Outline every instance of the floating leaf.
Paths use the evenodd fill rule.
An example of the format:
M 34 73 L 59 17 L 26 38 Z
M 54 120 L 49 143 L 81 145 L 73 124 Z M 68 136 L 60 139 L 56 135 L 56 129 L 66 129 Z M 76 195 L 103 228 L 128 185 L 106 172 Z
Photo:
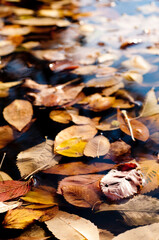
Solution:
M 73 205 L 80 207 L 89 208 L 96 208 L 101 202 L 101 191 L 99 187 L 99 181 L 102 176 L 103 178 L 103 175 L 99 175 L 95 174 L 97 175 L 82 175 L 67 177 L 60 181 L 59 184 L 57 193 L 61 194 L 66 200 L 67 201 Z
M 10 202 L 0 202 L 0 213 L 3 213 L 15 208 L 19 207 L 22 203 L 18 201 L 14 201 Z
M 66 124 L 70 122 L 72 118 L 71 117 L 69 113 L 65 110 L 52 110 L 49 115 L 49 116 L 52 120 L 57 122 Z
M 146 236 L 146 240 L 150 240 L 159 238 L 158 237 L 159 231 L 159 223 L 156 223 L 149 225 L 132 229 L 120 234 L 112 239 L 115 240 L 125 240 L 129 239 L 130 240 L 134 240 L 134 235 L 136 240 L 145 240 L 145 236 Z
M 142 117 L 146 117 L 154 115 L 159 113 L 159 106 L 155 93 L 153 88 L 147 93 L 146 97 L 143 107 L 142 111 L 140 115 Z
M 14 134 L 13 130 L 10 126 L 6 125 L 1 127 L 0 128 L 0 137 L 1 135 L 0 140 L 0 149 L 3 148 L 12 141 L 14 140 Z
M 86 87 L 110 87 L 114 85 L 117 85 L 121 80 L 121 78 L 117 76 L 113 75 L 115 76 L 110 76 L 109 74 L 108 77 L 99 78 L 95 78 L 90 80 L 86 83 Z
M 70 214 L 66 212 L 59 211 L 57 215 L 52 219 L 50 220 L 45 222 L 48 228 L 55 236 L 57 238 L 61 240 L 69 240 L 73 238 L 75 240 L 85 240 L 83 239 L 92 240 L 99 240 L 99 235 L 97 227 L 92 223 L 88 220 L 73 214 Z
M 13 82 L 0 82 L 0 97 L 7 97 L 9 94 L 9 90 L 10 88 L 18 85 L 22 83 L 21 81 L 17 81 Z
M 57 165 L 47 169 L 42 172 L 51 174 L 68 175 L 78 175 L 85 174 L 94 173 L 110 169 L 115 165 L 106 163 L 98 162 L 88 163 L 78 162 L 69 162 L 71 163 L 59 164 Z
M 19 153 L 17 157 L 17 165 L 21 174 L 21 176 L 24 176 L 29 174 L 37 170 L 38 169 L 42 168 L 44 169 L 52 166 L 56 164 L 57 164 L 61 157 L 55 154 L 53 154 L 53 141 L 47 139 L 47 140 L 35 146 L 24 151 Z
M 24 195 L 30 190 L 31 186 L 31 182 L 30 180 L 25 182 L 26 181 L 20 181 L 8 180 L 6 181 L 0 181 L 0 201 L 4 201 L 8 200 Z
M 123 76 L 126 80 L 130 81 L 134 81 L 140 84 L 142 83 L 143 79 L 143 78 L 142 74 L 137 71 L 129 70 L 131 71 L 128 71 L 124 73 L 123 72 Z
M 13 23 L 16 24 L 31 26 L 51 26 L 55 25 L 59 27 L 66 27 L 70 25 L 70 22 L 68 20 L 60 19 L 45 18 L 35 17 L 37 18 L 30 17 L 32 18 L 21 19 L 13 20 Z
M 144 160 L 146 161 L 141 161 L 140 163 L 141 171 L 143 175 L 144 179 L 144 183 L 143 187 L 141 191 L 141 193 L 146 193 L 152 191 L 157 188 L 159 187 L 159 163 L 154 160 Z
M 4 108 L 3 113 L 3 115 L 6 121 L 20 131 L 30 122 L 32 118 L 33 112 L 32 106 L 30 102 L 25 100 L 14 100 L 11 104 Z
M 120 123 L 120 129 L 125 133 L 131 136 L 134 141 L 134 138 L 143 141 L 147 141 L 149 137 L 149 131 L 147 127 L 144 124 L 137 120 L 130 118 L 126 115 L 123 116 L 119 109 L 118 108 L 117 118 Z
M 54 149 L 56 153 L 66 156 L 71 157 L 79 157 L 83 156 L 84 149 L 86 145 L 87 142 L 83 140 L 80 139 L 82 138 L 72 138 L 64 141 Z
M 95 93 L 95 94 L 89 96 L 85 98 L 81 101 L 80 100 L 79 104 L 82 104 L 84 108 L 97 112 L 103 111 L 109 109 L 113 105 L 115 101 L 115 97 L 102 97 L 99 93 Z
M 12 179 L 7 173 L 0 171 L 0 181 L 12 180 Z
M 105 137 L 101 135 L 97 136 L 88 141 L 88 142 L 85 147 L 84 151 L 84 155 L 93 157 L 97 157 L 105 155 L 107 153 L 108 153 L 110 146 L 109 140 Z
M 142 176 L 140 170 L 138 170 L 136 169 L 137 165 L 132 168 L 129 169 L 129 165 L 127 162 L 126 164 L 120 165 L 119 165 L 117 169 L 113 169 L 109 171 L 109 173 L 104 176 L 100 181 L 100 186 L 102 191 L 107 198 L 113 201 L 119 200 L 130 197 L 137 193 L 140 189 L 142 185 Z M 120 169 L 120 166 L 124 167 L 122 168 L 124 169 Z M 131 167 L 131 162 L 130 165 Z M 128 166 L 128 170 L 127 168 Z
M 54 144 L 54 149 L 55 149 L 63 142 L 69 139 L 74 138 L 81 138 L 81 140 L 86 141 L 87 141 L 95 136 L 97 132 L 96 128 L 90 125 L 84 125 L 82 126 L 73 126 L 66 128 L 58 133 L 56 136 Z

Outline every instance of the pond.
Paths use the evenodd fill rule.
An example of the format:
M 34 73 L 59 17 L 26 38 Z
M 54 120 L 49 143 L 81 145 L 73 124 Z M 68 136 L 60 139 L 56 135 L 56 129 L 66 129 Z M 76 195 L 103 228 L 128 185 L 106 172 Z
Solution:
M 59 1 L 43 0 L 26 1 L 2 0 L 0 7 L 0 153 L 1 162 L 0 167 L 0 217 L 0 239 L 59 239 L 63 240 L 72 239 L 104 240 L 111 239 L 148 239 L 158 239 L 159 179 L 158 149 L 159 145 L 159 85 L 158 78 L 159 56 L 159 33 L 158 29 L 159 11 L 159 1 L 97 0 L 63 0 Z M 11 201 L 10 205 L 3 206 L 3 202 L 7 204 Z

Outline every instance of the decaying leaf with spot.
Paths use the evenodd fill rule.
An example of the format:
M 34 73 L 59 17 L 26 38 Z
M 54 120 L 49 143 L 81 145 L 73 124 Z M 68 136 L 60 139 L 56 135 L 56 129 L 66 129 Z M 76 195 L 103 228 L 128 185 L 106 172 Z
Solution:
M 128 198 L 138 193 L 140 190 L 142 186 L 142 176 L 141 171 L 137 168 L 137 164 L 133 163 L 129 163 L 121 164 L 117 166 L 117 169 L 113 169 L 108 172 L 100 181 L 100 187 L 103 193 L 109 200 L 113 201 L 120 200 L 126 198 Z
M 45 173 L 53 174 L 66 175 L 78 175 L 94 173 L 103 171 L 111 169 L 114 165 L 112 164 L 100 162 L 87 163 L 79 162 L 71 162 L 69 163 L 59 164 L 45 170 L 42 171 Z
M 75 240 L 81 240 L 85 239 L 90 240 L 99 240 L 99 233 L 97 227 L 92 223 L 90 221 L 79 216 L 74 214 L 70 214 L 66 212 L 60 211 L 59 211 L 57 215 L 52 219 L 48 221 L 45 222 L 45 223 L 50 231 L 55 235 L 55 237 L 61 240 L 69 240 L 73 238 Z
M 96 175 L 90 174 L 92 175 L 84 175 L 72 176 L 64 178 L 63 180 L 59 182 L 57 193 L 63 195 L 66 201 L 73 205 L 80 207 L 89 208 L 96 208 L 101 202 L 101 195 L 102 195 L 101 191 L 99 187 L 99 181 L 103 176 L 104 175 L 100 175 L 94 174 Z
M 33 110 L 32 106 L 30 102 L 25 100 L 20 100 L 16 99 L 18 100 L 14 100 L 11 104 L 4 108 L 3 113 L 3 115 L 6 121 L 20 131 L 31 121 L 33 114 Z
M 126 115 L 126 117 L 118 108 L 117 117 L 117 118 L 120 124 L 120 129 L 125 133 L 131 136 L 133 140 L 137 139 L 143 141 L 147 141 L 149 137 L 149 131 L 147 127 L 141 122 L 137 120 L 130 118 Z
M 110 146 L 109 140 L 105 137 L 103 135 L 99 135 L 97 136 L 96 136 L 90 140 L 89 140 L 84 149 L 84 155 L 93 157 L 97 157 L 105 155 L 107 153 L 108 153 Z
M 21 174 L 21 176 L 25 176 L 30 174 L 35 171 L 39 169 L 40 170 L 50 167 L 58 163 L 61 158 L 60 156 L 53 153 L 53 141 L 48 139 L 47 140 L 33 147 L 19 153 L 17 157 L 17 165 L 19 170 Z

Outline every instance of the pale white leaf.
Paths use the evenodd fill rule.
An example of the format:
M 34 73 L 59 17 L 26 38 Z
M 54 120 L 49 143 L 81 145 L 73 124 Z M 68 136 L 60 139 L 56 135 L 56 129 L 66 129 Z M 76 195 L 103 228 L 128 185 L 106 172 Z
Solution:
M 14 201 L 10 202 L 0 202 L 0 213 L 3 213 L 8 211 L 9 210 L 16 208 L 22 204 L 22 203 L 17 201 Z

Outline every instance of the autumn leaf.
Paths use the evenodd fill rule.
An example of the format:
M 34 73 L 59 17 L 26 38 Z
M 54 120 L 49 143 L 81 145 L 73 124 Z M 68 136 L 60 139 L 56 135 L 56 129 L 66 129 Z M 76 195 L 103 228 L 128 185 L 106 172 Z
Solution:
M 3 213 L 15 208 L 19 207 L 22 203 L 18 201 L 13 201 L 9 202 L 0 202 L 0 213 Z
M 73 238 L 75 240 L 99 240 L 99 233 L 97 227 L 92 223 L 88 220 L 78 216 L 79 215 L 72 214 L 66 213 L 68 212 L 59 211 L 57 215 L 52 219 L 50 220 L 45 222 L 45 225 L 46 223 L 48 229 L 53 233 L 55 237 L 61 240 L 69 240 Z
M 102 97 L 99 93 L 95 93 L 95 94 L 89 96 L 80 101 L 79 104 L 82 104 L 84 108 L 97 112 L 103 111 L 108 109 L 111 108 L 115 101 L 115 97 Z
M 107 153 L 108 153 L 110 146 L 109 140 L 105 137 L 102 135 L 98 135 L 100 136 L 96 136 L 90 140 L 88 142 L 85 147 L 84 151 L 84 155 L 93 157 L 97 157 L 105 155 Z
M 146 193 L 154 190 L 159 187 L 159 163 L 154 160 L 147 160 L 143 161 L 140 161 L 140 166 L 142 174 L 143 174 L 144 180 L 143 188 L 141 189 L 141 193 Z
M 66 128 L 58 133 L 55 138 L 54 147 L 55 151 L 57 147 L 58 146 L 63 142 L 69 139 L 74 138 L 81 138 L 81 140 L 86 141 L 87 141 L 95 136 L 97 132 L 96 128 L 90 125 L 76 126 L 75 125 L 67 128 Z
M 73 205 L 80 207 L 89 208 L 96 208 L 101 202 L 101 191 L 99 187 L 99 181 L 103 176 L 104 175 L 99 175 L 95 174 L 97 175 L 82 175 L 67 177 L 63 179 L 63 180 L 59 182 L 57 193 L 63 195 L 63 196 L 66 200 L 67 201 Z
M 134 240 L 134 235 L 136 240 L 145 240 L 145 235 L 147 240 L 156 239 L 158 238 L 159 230 L 158 231 L 159 223 L 153 223 L 153 224 L 141 227 L 140 227 L 126 231 L 127 232 L 122 233 L 112 239 L 115 240 L 125 240 L 129 239 L 130 240 Z
M 12 128 L 10 126 L 6 125 L 1 127 L 0 128 L 0 137 L 1 135 L 0 142 L 0 149 L 5 147 L 7 145 L 14 140 L 14 132 Z
M 79 157 L 83 156 L 84 149 L 86 145 L 87 142 L 82 140 L 80 139 L 82 138 L 72 138 L 64 141 L 54 149 L 56 153 L 66 156 L 71 157 Z
M 115 165 L 106 163 L 98 162 L 89 163 L 77 162 L 69 162 L 71 163 L 59 164 L 45 170 L 42 171 L 45 173 L 53 174 L 66 175 L 78 175 L 85 174 L 94 173 L 107 170 L 112 168 Z
M 12 180 L 12 178 L 6 173 L 2 171 L 0 171 L 0 181 Z
M 17 81 L 13 82 L 0 82 L 0 97 L 7 97 L 9 94 L 9 90 L 10 88 L 18 85 L 22 83 L 22 81 Z
M 110 87 L 116 85 L 120 82 L 121 82 L 121 77 L 119 76 L 115 76 L 115 73 L 114 76 L 109 75 L 106 77 L 97 78 L 99 79 L 94 78 L 90 80 L 86 83 L 86 87 Z
M 31 186 L 31 182 L 30 180 L 25 182 L 26 181 L 20 181 L 9 180 L 5 181 L 0 181 L 0 201 L 4 201 L 19 197 L 20 196 L 24 195 L 30 190 Z
M 24 151 L 19 153 L 17 157 L 17 165 L 21 174 L 21 176 L 24 176 L 29 174 L 37 170 L 42 168 L 44 169 L 52 166 L 56 164 L 57 164 L 61 157 L 55 154 L 53 154 L 53 141 L 48 139 L 45 139 L 47 140 L 35 146 Z
M 139 121 L 128 117 L 127 114 L 122 114 L 122 113 L 118 108 L 117 117 L 117 118 L 120 123 L 120 129 L 125 133 L 131 136 L 133 140 L 137 139 L 143 141 L 147 141 L 149 137 L 149 131 L 147 127 L 142 123 Z
M 142 117 L 148 117 L 159 113 L 159 106 L 155 93 L 153 88 L 147 93 L 146 97 L 145 102 L 144 102 L 142 111 L 140 115 Z
M 121 203 L 114 204 L 102 203 L 99 207 L 99 212 L 108 211 L 119 211 L 119 212 L 122 216 L 124 219 L 125 223 L 129 225 L 129 226 L 133 226 L 144 225 L 153 223 L 157 221 L 159 221 L 158 210 L 159 212 L 159 201 L 157 198 L 153 198 L 149 196 L 141 195 L 137 195 L 125 202 L 126 201 L 122 201 Z
M 3 113 L 3 115 L 6 121 L 20 131 L 30 122 L 32 118 L 33 112 L 32 106 L 30 102 L 25 100 L 14 100 L 11 104 L 4 108 Z
M 70 122 L 72 118 L 71 117 L 69 113 L 65 110 L 52 110 L 49 115 L 49 116 L 52 120 L 57 122 L 66 124 Z
M 100 181 L 100 186 L 102 191 L 107 198 L 112 201 L 121 200 L 121 199 L 130 197 L 139 192 L 140 189 L 142 185 L 142 178 L 141 171 L 137 169 L 136 170 L 137 166 L 136 164 L 132 165 L 132 169 L 131 166 L 131 161 L 129 165 L 129 163 L 118 165 L 117 169 L 113 169 L 108 172 Z

